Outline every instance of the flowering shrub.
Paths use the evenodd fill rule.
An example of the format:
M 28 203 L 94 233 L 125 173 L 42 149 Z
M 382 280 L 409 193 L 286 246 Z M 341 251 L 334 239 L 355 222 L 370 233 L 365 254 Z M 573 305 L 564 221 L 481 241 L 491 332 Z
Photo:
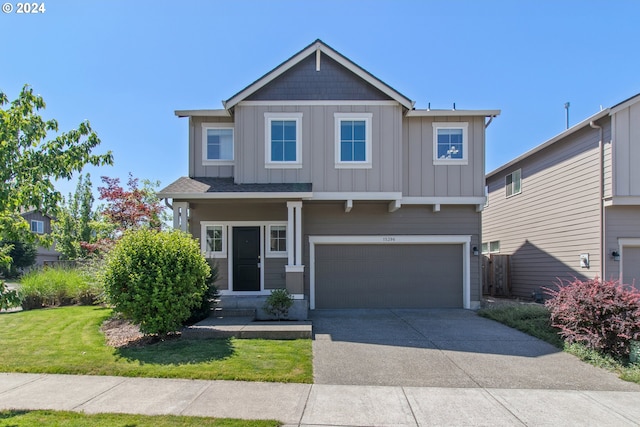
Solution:
M 546 293 L 552 297 L 544 303 L 550 310 L 552 325 L 560 329 L 562 335 L 568 343 L 580 343 L 591 349 L 618 357 L 623 357 L 629 355 L 629 339 L 640 340 L 640 291 L 612 280 L 603 281 L 596 277 L 592 280 L 582 281 L 578 279 L 564 284 L 560 283 L 557 290 L 546 289 Z

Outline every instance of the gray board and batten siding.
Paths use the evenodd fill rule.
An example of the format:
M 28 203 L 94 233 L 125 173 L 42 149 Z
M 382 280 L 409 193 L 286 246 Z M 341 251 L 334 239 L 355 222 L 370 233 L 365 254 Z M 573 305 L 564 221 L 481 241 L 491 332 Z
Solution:
M 451 111 L 451 116 L 427 117 L 403 117 L 403 196 L 436 197 L 485 197 L 484 185 L 485 167 L 485 117 L 455 116 L 455 111 Z M 433 141 L 433 122 L 468 122 L 468 165 L 434 165 Z
M 484 117 L 455 116 L 427 117 L 403 117 L 401 105 L 346 106 L 342 105 L 308 106 L 248 106 L 240 104 L 236 107 L 235 140 L 235 165 L 213 166 L 203 165 L 202 124 L 219 122 L 233 125 L 230 118 L 208 117 L 191 117 L 190 170 L 194 171 L 193 177 L 234 177 L 235 183 L 313 183 L 314 192 L 402 192 L 404 196 L 421 197 L 484 197 Z M 335 167 L 335 128 L 334 113 L 359 112 L 372 114 L 372 167 L 368 169 L 340 169 Z M 265 167 L 265 137 L 264 114 L 268 112 L 281 112 L 302 113 L 301 136 L 302 167 L 298 169 L 278 169 Z M 433 124 L 435 122 L 468 122 L 468 165 L 433 165 Z
M 553 144 L 487 178 L 488 192 L 488 203 L 483 212 L 483 242 L 500 241 L 500 254 L 511 254 L 511 269 L 512 289 L 514 296 L 529 297 L 541 288 L 551 286 L 560 279 L 593 278 L 600 270 L 600 176 L 599 131 L 588 126 L 568 136 L 562 144 Z M 521 168 L 521 193 L 506 197 L 505 176 Z M 580 268 L 580 257 L 581 253 L 589 253 L 590 268 Z M 611 133 L 607 120 L 601 120 L 606 138 Z

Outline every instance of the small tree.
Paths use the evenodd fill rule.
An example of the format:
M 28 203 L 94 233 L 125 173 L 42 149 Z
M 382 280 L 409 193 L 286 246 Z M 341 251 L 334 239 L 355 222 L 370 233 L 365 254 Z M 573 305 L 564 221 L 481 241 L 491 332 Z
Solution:
M 95 220 L 95 214 L 93 211 L 93 204 L 94 200 L 92 192 L 92 184 L 88 173 L 84 178 L 80 176 L 74 195 L 69 194 L 68 198 L 64 201 L 58 212 L 57 220 L 52 223 L 53 233 L 56 244 L 56 249 L 62 253 L 63 258 L 72 260 L 86 258 L 89 252 L 82 244 L 85 243 L 91 243 L 95 238 L 96 232 L 92 224 Z
M 75 172 L 80 172 L 87 163 L 96 166 L 113 163 L 111 152 L 100 156 L 91 154 L 93 149 L 100 144 L 99 138 L 86 121 L 81 123 L 77 128 L 67 132 L 59 132 L 57 120 L 43 120 L 38 112 L 46 107 L 42 97 L 35 94 L 29 86 L 25 85 L 17 98 L 10 103 L 6 95 L 0 91 L 0 166 L 0 229 L 1 237 L 8 240 L 36 240 L 27 222 L 20 214 L 25 209 L 33 209 L 48 213 L 54 213 L 62 198 L 61 194 L 54 188 L 54 181 L 61 179 L 70 179 Z M 54 139 L 48 139 L 48 132 L 57 133 Z M 44 244 L 48 243 L 48 236 L 39 238 Z
M 12 261 L 6 266 L 0 266 L 0 273 L 6 277 L 15 277 L 19 274 L 19 269 L 23 269 L 31 266 L 35 263 L 37 252 L 36 246 L 33 242 L 24 240 L 16 240 L 12 241 L 4 241 L 0 242 L 0 246 L 8 247 L 8 254 Z
M 104 278 L 105 290 L 110 301 L 118 312 L 138 324 L 143 333 L 164 335 L 179 329 L 183 323 L 202 302 L 204 294 L 207 290 L 207 279 L 210 275 L 210 267 L 200 252 L 200 248 L 196 241 L 187 234 L 176 230 L 168 232 L 160 232 L 153 230 L 143 229 L 125 233 L 108 255 Z

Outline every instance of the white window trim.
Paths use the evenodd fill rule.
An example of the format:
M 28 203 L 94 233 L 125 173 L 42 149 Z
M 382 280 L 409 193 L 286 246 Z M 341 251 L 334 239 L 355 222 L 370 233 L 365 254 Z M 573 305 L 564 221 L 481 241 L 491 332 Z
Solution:
M 514 196 L 522 193 L 522 170 L 521 168 L 513 171 L 505 176 L 505 198 L 510 198 Z M 515 173 L 519 172 L 520 179 L 519 191 L 517 192 L 512 192 L 512 194 L 508 195 L 506 195 L 506 191 L 507 185 L 506 181 L 508 176 L 513 176 L 514 172 Z M 513 187 L 513 177 L 512 180 L 511 186 Z
M 265 249 L 266 247 L 265 256 L 267 258 L 288 258 L 289 242 L 288 235 L 289 237 L 289 231 L 286 220 L 282 222 L 272 222 L 267 225 L 267 230 L 265 238 Z M 287 241 L 286 239 L 287 251 L 271 251 L 270 238 L 271 240 L 271 228 L 274 226 L 284 226 L 286 231 Z
M 235 165 L 235 128 L 233 124 L 211 123 L 202 123 L 202 162 L 203 166 L 212 166 Z M 233 137 L 232 160 L 223 160 L 207 159 L 207 131 L 211 129 L 231 129 L 233 133 Z
M 298 169 L 302 168 L 302 129 L 301 131 L 303 113 L 284 113 L 264 112 L 265 124 L 265 168 L 280 169 Z M 271 161 L 271 122 L 275 120 L 287 120 L 296 122 L 296 161 Z
M 432 122 L 433 130 L 433 165 L 468 165 L 469 154 L 468 143 L 468 122 Z M 463 155 L 462 159 L 439 159 L 438 156 L 437 134 L 439 129 L 462 129 L 463 133 Z
M 40 234 L 44 234 L 44 221 L 36 220 L 31 220 L 30 225 L 31 230 L 33 233 Z M 37 224 L 35 228 L 36 228 L 34 232 L 33 227 L 34 229 L 33 225 L 34 223 Z
M 205 258 L 227 258 L 228 254 L 227 247 L 228 247 L 227 230 L 227 225 L 219 222 L 205 221 L 200 222 L 201 228 L 201 250 Z M 222 251 L 207 251 L 207 237 L 206 232 L 207 228 L 212 226 L 218 226 L 222 227 Z
M 337 112 L 334 113 L 335 129 L 334 145 L 335 155 L 335 168 L 340 169 L 368 169 L 372 168 L 372 121 L 373 113 L 341 113 Z M 365 121 L 365 151 L 366 161 L 342 161 L 340 155 L 341 152 L 340 147 L 341 143 L 340 130 L 342 120 L 360 120 Z

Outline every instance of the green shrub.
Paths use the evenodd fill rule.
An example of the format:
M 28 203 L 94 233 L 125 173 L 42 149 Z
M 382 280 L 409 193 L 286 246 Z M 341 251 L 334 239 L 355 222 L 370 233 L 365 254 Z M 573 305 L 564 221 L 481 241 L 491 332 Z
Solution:
M 287 289 L 274 289 L 267 298 L 263 308 L 267 313 L 279 320 L 287 318 L 289 309 L 293 304 L 293 300 Z
M 203 296 L 207 289 L 207 279 L 210 275 L 210 267 L 200 252 L 199 244 L 190 236 L 177 230 L 166 232 L 159 232 L 151 230 L 139 230 L 125 233 L 108 255 L 104 276 L 105 291 L 116 310 L 140 326 L 141 331 L 146 334 L 165 334 L 178 330 L 194 309 L 202 303 Z
M 58 306 L 76 304 L 90 305 L 94 303 L 97 297 L 102 291 L 96 283 L 91 281 L 90 277 L 79 269 L 57 268 L 45 268 L 41 270 L 34 270 L 24 275 L 21 280 L 20 294 L 22 301 L 22 308 L 26 310 L 41 308 L 45 306 Z
M 572 282 L 561 285 L 555 290 L 546 290 L 552 298 L 544 303 L 550 309 L 552 325 L 560 329 L 560 333 L 568 343 L 580 343 L 590 349 L 620 358 L 628 357 L 629 351 L 629 341 L 640 339 L 640 291 L 628 286 L 624 286 L 614 280 L 604 281 L 597 278 L 591 280 L 583 281 L 576 279 Z
M 207 289 L 204 293 L 200 304 L 193 309 L 189 318 L 184 323 L 184 325 L 192 325 L 210 316 L 211 310 L 215 305 L 215 301 L 219 298 L 220 295 L 215 283 L 218 277 L 218 270 L 217 263 L 210 264 L 211 274 L 207 281 Z

